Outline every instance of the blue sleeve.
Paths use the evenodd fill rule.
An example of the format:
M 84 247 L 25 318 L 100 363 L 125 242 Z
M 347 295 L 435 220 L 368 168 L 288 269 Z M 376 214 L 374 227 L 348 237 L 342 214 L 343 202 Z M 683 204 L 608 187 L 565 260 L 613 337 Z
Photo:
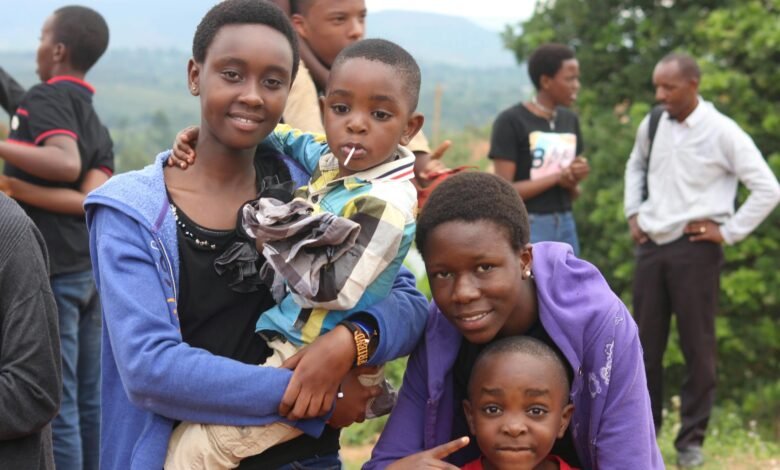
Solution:
M 426 409 L 429 397 L 427 389 L 428 379 L 428 373 L 426 361 L 426 344 L 423 339 L 419 345 L 410 356 L 399 393 L 397 402 L 372 452 L 372 459 L 363 466 L 363 470 L 383 469 L 391 463 L 402 458 L 424 450 L 425 446 L 424 437 Z
M 370 365 L 382 364 L 393 359 L 410 354 L 418 342 L 424 332 L 428 311 L 428 302 L 425 296 L 416 289 L 416 282 L 414 276 L 405 267 L 401 267 L 388 297 L 376 304 L 366 309 L 365 313 L 371 315 L 377 323 L 380 335 L 379 345 L 369 361 Z
M 323 135 L 319 134 L 305 133 L 301 131 L 284 124 L 279 124 L 266 138 L 263 143 L 283 154 L 291 157 L 305 168 L 310 174 L 314 172 L 318 165 L 320 158 L 329 152 L 329 148 Z
M 166 294 L 158 267 L 159 248 L 157 242 L 147 230 L 125 215 L 111 208 L 89 205 L 88 212 L 90 247 L 95 275 L 103 309 L 104 325 L 109 341 L 103 347 L 110 347 L 124 388 L 131 402 L 137 407 L 176 420 L 234 425 L 256 425 L 283 420 L 277 414 L 277 409 L 292 373 L 286 369 L 249 365 L 190 346 L 183 342 L 179 329 L 172 318 L 169 303 L 176 302 Z M 323 419 L 295 422 L 296 427 L 311 435 L 318 436 L 324 427 Z

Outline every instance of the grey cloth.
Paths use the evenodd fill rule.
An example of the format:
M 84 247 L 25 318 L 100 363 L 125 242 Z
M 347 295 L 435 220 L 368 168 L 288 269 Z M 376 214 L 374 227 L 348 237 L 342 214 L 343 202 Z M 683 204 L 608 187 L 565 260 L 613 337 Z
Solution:
M 46 248 L 41 234 L 19 206 L 0 192 L 0 467 L 11 469 L 54 469 L 50 422 L 58 412 L 61 392 L 61 362 L 56 305 L 49 282 Z
M 242 226 L 249 235 L 264 245 L 262 252 L 267 262 L 261 270 L 261 275 L 265 280 L 271 277 L 269 269 L 274 270 L 271 291 L 276 302 L 280 302 L 285 294 L 285 281 L 292 292 L 309 299 L 315 298 L 320 286 L 320 272 L 328 265 L 340 257 L 355 245 L 361 227 L 357 222 L 328 212 L 314 213 L 314 206 L 305 200 L 298 197 L 287 203 L 271 197 L 262 197 L 245 205 L 242 210 Z

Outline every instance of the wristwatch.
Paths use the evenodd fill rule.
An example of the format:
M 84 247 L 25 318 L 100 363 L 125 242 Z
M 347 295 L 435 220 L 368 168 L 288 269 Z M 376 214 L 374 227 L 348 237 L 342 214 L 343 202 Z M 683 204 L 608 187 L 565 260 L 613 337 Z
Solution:
M 371 355 L 375 350 L 378 343 L 378 333 L 375 329 L 369 330 L 361 323 L 354 321 L 345 320 L 338 323 L 344 326 L 352 333 L 356 349 L 356 357 L 355 366 L 361 366 L 368 362 Z

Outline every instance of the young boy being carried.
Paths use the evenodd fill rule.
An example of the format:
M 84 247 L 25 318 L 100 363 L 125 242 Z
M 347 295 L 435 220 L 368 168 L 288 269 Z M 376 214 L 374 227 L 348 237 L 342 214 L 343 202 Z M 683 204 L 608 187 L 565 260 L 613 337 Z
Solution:
M 92 275 L 83 205 L 86 194 L 106 181 L 113 172 L 113 145 L 107 129 L 102 124 L 93 106 L 94 88 L 84 81 L 86 74 L 107 49 L 109 34 L 107 24 L 100 14 L 86 7 L 67 6 L 55 11 L 44 23 L 36 58 L 38 75 L 42 82 L 20 96 L 24 89 L 0 69 L 0 103 L 12 116 L 8 141 L 0 142 L 0 159 L 5 160 L 4 175 L 0 176 L 0 190 L 17 200 L 42 233 L 49 254 L 52 288 L 57 303 L 62 356 L 62 403 L 60 412 L 53 422 L 54 459 L 58 468 L 98 469 L 99 444 L 101 316 L 97 293 Z
M 564 362 L 553 349 L 543 342 L 528 336 L 513 336 L 491 343 L 483 349 L 474 364 L 469 381 L 467 398 L 462 402 L 470 432 L 476 439 L 483 456 L 463 466 L 463 470 L 501 469 L 524 470 L 571 470 L 570 466 L 560 458 L 550 454 L 556 439 L 563 437 L 571 419 L 574 409 L 569 399 L 570 380 Z
M 255 237 L 276 274 L 284 277 L 289 290 L 279 304 L 262 314 L 256 328 L 275 352 L 265 364 L 293 368 L 306 349 L 301 349 L 322 334 L 340 325 L 352 331 L 358 353 L 356 366 L 366 363 L 377 338 L 377 327 L 370 316 L 360 317 L 359 312 L 386 296 L 412 242 L 415 227 L 416 193 L 412 182 L 415 156 L 403 147 L 422 128 L 423 116 L 416 112 L 421 77 L 419 67 L 409 53 L 387 40 L 363 40 L 344 49 L 335 60 L 322 104 L 327 142 L 317 135 L 307 134 L 280 125 L 262 144 L 293 157 L 313 175 L 308 185 L 297 190 L 293 201 L 286 201 L 274 187 L 260 194 L 260 199 L 243 207 L 243 225 Z M 198 462 L 208 468 L 235 468 L 242 458 L 261 453 L 302 433 L 296 427 L 282 422 L 260 427 L 242 427 L 183 423 L 173 432 L 165 468 L 198 468 Z M 173 164 L 195 156 L 179 137 Z M 305 410 L 311 405 L 309 397 L 297 397 L 294 407 Z M 380 375 L 364 376 L 366 385 L 383 381 Z

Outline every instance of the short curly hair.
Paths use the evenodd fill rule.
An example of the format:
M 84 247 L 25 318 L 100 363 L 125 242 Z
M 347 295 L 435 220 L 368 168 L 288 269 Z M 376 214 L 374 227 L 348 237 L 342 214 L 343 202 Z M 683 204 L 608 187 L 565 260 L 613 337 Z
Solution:
M 398 76 L 403 82 L 403 89 L 409 101 L 411 111 L 414 111 L 417 107 L 421 82 L 421 72 L 418 64 L 411 54 L 399 45 L 387 40 L 372 38 L 358 41 L 344 48 L 336 57 L 331 67 L 331 73 L 350 59 L 360 58 L 385 64 L 393 68 Z
M 107 49 L 109 40 L 109 30 L 105 20 L 97 11 L 81 6 L 66 6 L 55 10 L 52 30 L 55 42 L 64 44 L 68 51 L 70 67 L 85 73 L 94 65 Z
M 555 378 L 563 391 L 565 404 L 569 402 L 569 394 L 572 378 L 566 360 L 561 354 L 544 342 L 530 336 L 518 335 L 499 339 L 488 344 L 482 349 L 474 363 L 469 379 L 467 391 L 471 400 L 472 379 L 477 371 L 483 369 L 488 358 L 502 354 L 521 354 L 533 357 L 548 363 L 552 366 L 550 370 L 554 372 Z
M 564 61 L 576 58 L 574 50 L 565 45 L 556 43 L 548 43 L 540 46 L 534 50 L 528 60 L 527 66 L 529 75 L 536 89 L 539 90 L 541 86 L 541 76 L 554 77 L 562 67 Z
M 448 178 L 439 185 L 431 194 L 423 208 L 417 222 L 416 245 L 425 258 L 426 241 L 432 231 L 438 226 L 451 221 L 490 221 L 506 229 L 509 241 L 513 249 L 518 250 L 529 242 L 530 232 L 528 216 L 525 206 L 514 187 L 504 179 L 492 174 L 473 171 L 459 173 Z
M 264 0 L 225 0 L 217 4 L 208 11 L 201 21 L 197 28 L 193 39 L 192 54 L 195 61 L 202 64 L 205 60 L 207 51 L 217 33 L 222 27 L 230 25 L 253 24 L 265 25 L 278 31 L 286 37 L 291 46 L 293 54 L 292 74 L 291 78 L 294 79 L 297 73 L 299 62 L 299 51 L 297 37 L 290 21 L 282 10 L 271 2 Z

